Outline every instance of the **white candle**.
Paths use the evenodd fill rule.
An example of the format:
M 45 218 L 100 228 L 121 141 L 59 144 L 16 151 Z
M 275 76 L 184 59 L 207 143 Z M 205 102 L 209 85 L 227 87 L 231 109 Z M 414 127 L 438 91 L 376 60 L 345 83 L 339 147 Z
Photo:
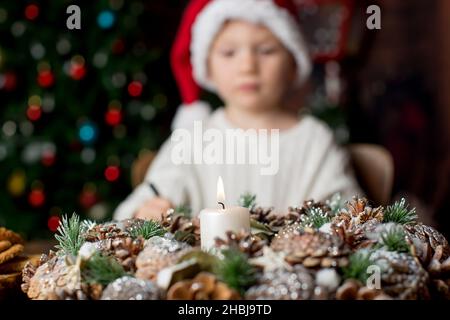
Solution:
M 207 208 L 201 211 L 200 216 L 201 248 L 204 250 L 208 250 L 214 246 L 215 242 L 215 238 L 220 237 L 218 238 L 226 239 L 226 232 L 231 231 L 238 232 L 244 229 L 245 230 L 250 231 L 250 216 L 249 209 L 247 208 L 237 206 L 229 207 L 225 206 L 225 196 L 222 178 L 219 176 L 217 187 L 217 201 L 220 207 L 216 208 Z

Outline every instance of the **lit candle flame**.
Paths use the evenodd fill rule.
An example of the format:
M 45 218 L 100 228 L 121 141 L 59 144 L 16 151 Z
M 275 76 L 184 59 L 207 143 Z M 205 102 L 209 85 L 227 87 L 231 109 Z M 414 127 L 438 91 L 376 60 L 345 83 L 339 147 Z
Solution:
M 217 184 L 217 202 L 222 205 L 223 209 L 225 209 L 225 204 L 224 206 L 225 199 L 225 195 L 223 181 L 221 176 L 219 176 Z

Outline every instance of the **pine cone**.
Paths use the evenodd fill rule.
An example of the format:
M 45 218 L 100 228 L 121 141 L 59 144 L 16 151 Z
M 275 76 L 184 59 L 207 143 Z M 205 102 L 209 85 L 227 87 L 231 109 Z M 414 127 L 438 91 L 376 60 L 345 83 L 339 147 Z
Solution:
M 124 238 L 129 236 L 128 232 L 124 231 L 118 227 L 116 223 L 106 223 L 108 224 L 97 225 L 92 228 L 88 230 L 85 236 L 86 241 L 92 242 L 96 242 L 101 240 L 110 239 L 120 238 Z
M 100 250 L 112 255 L 119 261 L 126 271 L 130 271 L 134 273 L 136 270 L 136 264 L 135 266 L 136 259 L 139 253 L 143 250 L 144 246 L 145 240 L 141 237 L 134 239 L 130 237 L 120 237 L 114 239 L 110 238 L 103 240 L 97 242 L 96 245 Z
M 311 274 L 307 269 L 300 265 L 294 265 L 292 272 L 283 268 L 279 268 L 275 270 L 265 272 L 257 276 L 257 283 L 246 291 L 245 299 L 256 300 L 308 300 L 313 298 L 315 285 L 314 280 Z
M 273 212 L 273 208 L 269 208 L 255 207 L 250 210 L 250 218 L 269 227 L 273 232 L 277 232 L 283 227 L 292 223 L 298 219 L 298 217 L 290 214 L 286 215 L 279 215 Z
M 139 254 L 136 260 L 136 265 L 137 269 L 136 274 L 136 278 L 154 280 L 158 272 L 162 269 L 176 263 L 183 255 L 191 251 L 192 247 L 188 244 L 171 239 L 167 237 L 152 237 L 147 243 L 144 248 Z
M 347 257 L 350 252 L 349 248 L 343 240 L 335 235 L 327 234 L 311 229 L 305 229 L 296 223 L 280 231 L 275 237 L 271 244 L 271 248 L 275 251 L 282 251 L 287 254 L 286 261 L 292 264 L 302 264 L 306 267 L 310 268 L 323 267 L 342 267 L 347 265 L 348 261 Z
M 165 228 L 171 233 L 176 234 L 178 240 L 189 243 L 194 246 L 200 246 L 200 222 L 198 217 L 190 218 L 175 213 L 175 210 L 169 209 L 162 217 L 161 225 Z
M 442 252 L 439 256 L 439 263 L 440 263 L 447 259 L 450 255 L 450 248 L 448 242 L 442 234 L 435 229 L 433 227 L 421 224 L 417 224 L 413 225 L 405 225 L 404 228 L 409 238 L 413 244 L 415 248 L 415 252 L 424 267 L 427 268 L 430 263 L 432 258 L 435 254 L 437 248 L 441 246 Z
M 376 227 L 383 221 L 383 207 L 373 208 L 368 205 L 367 199 L 363 198 L 354 197 L 353 200 L 347 203 L 347 209 L 342 210 L 332 221 L 332 228 L 333 232 L 344 240 L 352 249 L 356 250 L 356 249 L 370 246 L 374 242 L 367 238 L 367 234 L 375 231 Z
M 177 282 L 170 287 L 167 293 L 167 299 L 170 300 L 234 300 L 241 299 L 237 291 L 228 287 L 225 283 L 218 281 L 216 277 L 212 274 L 207 272 L 200 272 L 191 280 L 183 280 Z
M 342 225 L 331 224 L 331 233 L 339 237 L 353 250 L 358 250 L 358 249 L 371 247 L 376 241 L 368 238 L 368 234 L 374 232 L 375 228 L 380 224 L 374 220 L 371 220 L 361 225 L 351 228 L 347 228 Z
M 375 263 L 381 267 L 381 286 L 386 294 L 396 299 L 407 300 L 424 299 L 428 299 L 430 296 L 427 286 L 429 278 L 427 273 L 422 267 L 418 259 L 406 253 L 400 253 L 391 251 L 377 250 L 371 254 L 371 258 Z
M 74 265 L 70 266 L 66 264 L 66 256 L 55 256 L 37 268 L 34 274 L 29 281 L 27 294 L 30 299 L 39 300 L 47 300 L 80 299 L 87 299 L 86 294 L 81 289 L 81 279 L 78 266 Z
M 319 209 L 326 213 L 331 211 L 331 208 L 326 204 L 322 202 L 316 202 L 313 200 L 306 200 L 301 207 L 297 207 L 293 208 L 294 207 L 289 207 L 288 211 L 288 215 L 292 215 L 293 217 L 295 216 L 299 218 L 303 215 L 307 215 L 310 210 L 313 209 Z
M 215 242 L 217 247 L 221 248 L 225 248 L 230 247 L 235 248 L 251 257 L 261 256 L 263 248 L 268 242 L 257 237 L 246 231 L 242 231 L 238 233 L 227 231 L 226 234 L 227 238 L 225 239 L 216 238 Z
M 391 300 L 392 298 L 386 294 L 383 290 L 374 288 L 372 289 L 362 285 L 360 282 L 353 279 L 348 279 L 337 289 L 336 294 L 336 299 L 339 300 Z
M 348 230 L 355 226 L 359 226 L 367 222 L 375 219 L 380 224 L 383 220 L 384 215 L 382 207 L 373 208 L 368 205 L 368 200 L 365 198 L 361 198 L 355 197 L 347 203 L 347 209 L 342 210 L 340 214 L 334 219 L 334 223 L 338 225 L 344 225 Z
M 125 276 L 115 280 L 106 287 L 101 297 L 101 300 L 157 300 L 160 296 L 160 292 L 156 285 L 152 282 L 147 280 L 137 279 L 129 276 Z

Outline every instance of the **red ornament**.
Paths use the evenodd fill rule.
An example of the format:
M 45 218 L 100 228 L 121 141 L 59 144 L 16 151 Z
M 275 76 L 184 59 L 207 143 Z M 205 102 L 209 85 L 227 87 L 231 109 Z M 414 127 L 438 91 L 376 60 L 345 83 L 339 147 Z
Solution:
M 46 71 L 39 72 L 37 80 L 39 85 L 44 88 L 47 88 L 53 85 L 54 81 L 54 77 L 53 73 L 49 70 L 44 70 Z
M 27 110 L 26 112 L 27 116 L 31 121 L 35 121 L 39 120 L 42 114 L 42 110 L 40 106 L 36 105 L 30 105 Z
M 15 89 L 17 85 L 17 77 L 15 73 L 11 72 L 7 72 L 4 76 L 4 80 L 3 84 L 0 88 L 1 89 L 3 89 L 7 91 L 11 91 Z
M 43 165 L 49 167 L 53 165 L 55 163 L 56 157 L 54 152 L 45 152 L 42 154 L 42 158 L 41 161 Z
M 128 91 L 129 95 L 133 97 L 137 97 L 141 95 L 143 87 L 141 83 L 138 81 L 132 81 L 128 86 Z
M 51 216 L 48 220 L 47 224 L 50 231 L 55 232 L 56 232 L 60 224 L 60 218 L 57 216 Z
M 43 191 L 44 190 L 38 189 L 34 189 L 36 190 L 32 190 L 29 195 L 28 200 L 31 206 L 35 207 L 39 207 L 43 205 L 45 201 L 45 195 Z
M 107 181 L 112 182 L 116 181 L 118 179 L 120 175 L 120 171 L 118 167 L 116 166 L 109 166 L 105 169 L 104 174 Z
M 27 5 L 25 9 L 25 15 L 28 20 L 34 20 L 38 17 L 39 13 L 39 8 L 38 6 L 34 4 L 29 4 L 31 5 Z
M 105 116 L 105 120 L 107 124 L 111 126 L 115 126 L 121 123 L 122 119 L 122 114 L 120 110 L 116 109 L 110 109 L 106 112 Z
M 84 77 L 86 73 L 86 69 L 84 64 L 74 63 L 72 63 L 70 69 L 70 75 L 72 79 L 76 80 L 80 80 Z
M 85 190 L 80 194 L 79 198 L 79 202 L 81 206 L 85 209 L 88 209 L 92 207 L 98 200 L 98 198 L 96 192 L 91 190 Z

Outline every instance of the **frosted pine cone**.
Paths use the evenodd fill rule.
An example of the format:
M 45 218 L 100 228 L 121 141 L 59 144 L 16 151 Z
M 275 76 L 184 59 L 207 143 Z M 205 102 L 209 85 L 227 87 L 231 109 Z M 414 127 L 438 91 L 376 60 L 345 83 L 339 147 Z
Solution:
M 252 300 L 307 300 L 312 299 L 315 286 L 314 279 L 307 269 L 299 265 L 294 266 L 292 271 L 289 271 L 283 268 L 265 272 L 257 277 L 257 284 L 251 287 L 246 291 L 245 298 Z
M 226 233 L 227 238 L 225 239 L 216 238 L 216 246 L 222 248 L 230 247 L 235 248 L 251 257 L 262 256 L 262 248 L 266 245 L 267 241 L 261 239 L 245 231 L 237 233 L 230 231 Z
M 310 268 L 323 267 L 344 267 L 348 262 L 347 256 L 350 252 L 349 248 L 342 239 L 334 235 L 324 233 L 311 229 L 303 229 L 299 224 L 294 224 L 284 229 L 277 234 L 271 244 L 271 248 L 275 251 L 282 251 L 287 254 L 286 261 L 292 264 L 302 264 L 306 267 Z
M 137 269 L 136 276 L 137 278 L 153 280 L 159 271 L 164 268 L 174 264 L 185 254 L 191 251 L 192 247 L 185 243 L 166 237 L 156 237 L 149 239 L 144 248 L 139 254 L 136 260 L 136 265 Z
M 386 294 L 394 298 L 404 300 L 425 299 L 429 298 L 429 292 L 427 287 L 428 279 L 428 275 L 416 258 L 406 253 L 400 253 L 392 251 L 378 250 L 371 254 L 371 258 L 381 269 L 381 287 Z
M 155 300 L 159 299 L 160 295 L 159 289 L 157 287 L 153 282 L 147 280 L 137 279 L 129 276 L 125 276 L 115 280 L 106 287 L 101 297 L 101 300 Z

